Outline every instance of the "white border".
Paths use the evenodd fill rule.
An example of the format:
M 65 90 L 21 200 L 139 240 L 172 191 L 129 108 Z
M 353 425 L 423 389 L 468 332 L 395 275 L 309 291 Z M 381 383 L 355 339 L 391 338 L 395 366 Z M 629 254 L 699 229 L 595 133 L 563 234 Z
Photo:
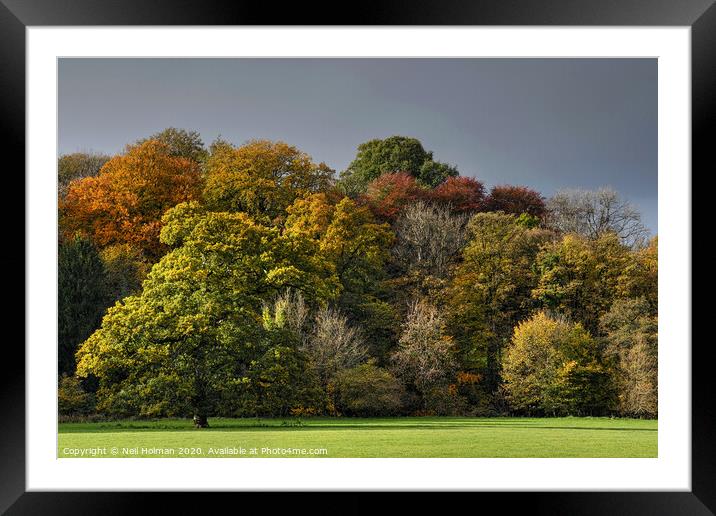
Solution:
M 27 490 L 163 490 L 304 489 L 615 490 L 690 490 L 691 403 L 690 390 L 690 29 L 686 27 L 664 28 L 297 28 L 29 28 L 27 34 L 27 231 Z M 659 148 L 660 340 L 659 459 L 121 459 L 56 459 L 56 286 L 56 61 L 59 56 L 105 57 L 150 56 L 391 57 L 659 57 Z

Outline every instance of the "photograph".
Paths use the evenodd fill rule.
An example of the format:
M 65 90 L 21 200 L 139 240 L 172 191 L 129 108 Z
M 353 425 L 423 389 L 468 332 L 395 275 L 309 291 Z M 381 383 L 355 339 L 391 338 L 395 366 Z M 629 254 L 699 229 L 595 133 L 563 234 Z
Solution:
M 58 459 L 120 458 L 322 458 L 659 458 L 659 366 L 666 375 L 671 363 L 658 363 L 659 59 L 652 57 L 59 57 L 57 63 L 56 237 L 57 317 L 57 343 L 46 343 L 46 355 L 56 354 L 56 410 Z
M 488 501 L 528 515 L 716 515 L 716 424 L 709 342 L 693 330 L 705 277 L 695 268 L 704 217 L 694 217 L 703 178 L 711 174 L 716 101 L 716 0 L 515 0 L 384 1 L 342 11 L 308 3 L 283 5 L 207 0 L 70 0 L 0 0 L 0 147 L 13 159 L 7 167 L 5 249 L 7 328 L 20 330 L 22 345 L 8 333 L 0 400 L 4 423 L 0 443 L 0 515 L 144 514 L 160 502 L 164 511 L 185 514 L 254 501 L 271 510 L 370 513 L 391 493 L 406 493 L 403 512 L 425 511 L 424 497 L 455 494 L 480 508 Z

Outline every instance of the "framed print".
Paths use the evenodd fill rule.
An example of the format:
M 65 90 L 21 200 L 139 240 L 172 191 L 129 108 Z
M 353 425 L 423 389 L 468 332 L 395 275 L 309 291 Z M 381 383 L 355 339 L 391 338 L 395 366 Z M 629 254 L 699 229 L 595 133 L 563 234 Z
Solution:
M 4 146 L 16 156 L 24 145 L 24 208 L 5 203 L 9 222 L 23 214 L 26 225 L 8 224 L 7 268 L 25 272 L 25 354 L 6 360 L 1 508 L 11 514 L 125 512 L 164 491 L 197 491 L 197 499 L 173 498 L 182 512 L 201 509 L 217 491 L 466 491 L 543 513 L 708 514 L 715 510 L 712 402 L 705 345 L 692 339 L 692 171 L 705 168 L 708 130 L 713 123 L 715 9 L 710 1 L 622 3 L 591 9 L 587 2 L 428 3 L 406 9 L 390 2 L 347 19 L 288 11 L 270 14 L 250 5 L 117 2 L 99 6 L 81 0 L 61 9 L 48 2 L 4 1 L 0 8 Z

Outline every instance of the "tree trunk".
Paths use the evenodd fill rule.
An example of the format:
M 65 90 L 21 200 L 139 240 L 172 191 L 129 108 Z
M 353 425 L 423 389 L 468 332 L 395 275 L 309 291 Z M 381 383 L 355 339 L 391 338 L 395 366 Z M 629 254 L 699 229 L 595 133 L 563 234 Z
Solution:
M 208 422 L 207 417 L 206 415 L 195 414 L 193 418 L 194 424 L 196 428 L 208 428 L 209 426 Z

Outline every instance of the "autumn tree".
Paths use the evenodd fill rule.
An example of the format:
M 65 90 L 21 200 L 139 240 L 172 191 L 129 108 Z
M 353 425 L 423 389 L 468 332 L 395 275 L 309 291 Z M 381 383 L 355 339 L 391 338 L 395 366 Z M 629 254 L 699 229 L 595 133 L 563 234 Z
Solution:
M 203 192 L 203 198 L 207 209 L 214 211 L 246 212 L 253 217 L 265 219 L 266 223 L 285 217 L 285 210 L 297 199 L 313 193 L 327 190 L 332 182 L 333 171 L 323 163 L 315 164 L 309 155 L 283 142 L 273 142 L 266 140 L 253 140 L 240 147 L 235 147 L 224 142 L 212 145 L 211 153 L 206 162 L 206 181 Z
M 383 357 L 395 338 L 396 314 L 386 300 L 383 284 L 385 273 L 384 267 L 389 257 L 389 250 L 395 236 L 388 226 L 377 222 L 373 217 L 369 209 L 346 198 L 338 203 L 332 220 L 320 245 L 325 257 L 335 264 L 337 273 L 343 287 L 337 305 L 343 313 L 348 315 L 353 325 L 362 327 L 366 342 L 375 357 Z
M 360 199 L 370 207 L 375 216 L 382 220 L 389 221 L 394 221 L 406 207 L 426 197 L 428 191 L 419 185 L 413 177 L 406 173 L 388 173 L 380 176 L 368 185 L 366 194 Z
M 530 229 L 516 223 L 516 216 L 502 213 L 477 213 L 468 224 L 468 242 L 463 251 L 463 261 L 457 269 L 449 292 L 450 304 L 450 329 L 455 338 L 463 366 L 467 370 L 481 375 L 484 379 L 484 387 L 487 395 L 496 394 L 500 379 L 500 365 L 502 350 L 509 340 L 513 326 L 528 315 L 536 304 L 531 297 L 532 290 L 537 284 L 538 278 L 534 270 L 535 259 L 543 243 L 549 240 L 551 234 L 539 229 Z
M 85 340 L 99 327 L 104 310 L 110 303 L 105 280 L 105 269 L 96 247 L 86 238 L 76 236 L 60 243 L 58 257 L 58 373 L 72 375 L 75 369 L 75 353 L 80 344 Z
M 502 367 L 506 399 L 514 411 L 529 415 L 601 415 L 609 411 L 614 400 L 608 370 L 602 363 L 597 342 L 580 324 L 541 312 L 516 326 L 512 339 L 505 352 Z
M 64 198 L 66 194 L 71 181 L 81 179 L 87 177 L 92 177 L 97 175 L 104 164 L 111 158 L 105 154 L 97 153 L 90 153 L 78 152 L 60 156 L 58 160 L 58 191 L 60 199 Z
M 311 325 L 311 309 L 308 305 L 301 291 L 289 288 L 275 297 L 272 303 L 268 302 L 264 303 L 262 312 L 264 323 L 264 327 L 269 328 L 278 327 L 286 329 L 298 337 L 300 346 L 304 346 L 312 330 Z
M 383 357 L 395 337 L 396 314 L 387 302 L 382 283 L 385 274 L 384 267 L 388 259 L 394 236 L 388 225 L 377 222 L 369 209 L 348 198 L 343 198 L 334 206 L 327 195 L 319 193 L 296 201 L 287 210 L 285 233 L 302 235 L 318 241 L 322 257 L 335 266 L 342 288 L 337 306 L 348 317 L 353 325 L 362 327 L 366 342 L 374 356 Z
M 545 307 L 559 311 L 571 319 L 582 323 L 584 327 L 594 335 L 598 334 L 600 316 L 607 312 L 616 298 L 620 297 L 620 289 L 628 280 L 628 268 L 633 258 L 629 249 L 621 243 L 619 237 L 613 233 L 606 233 L 593 240 L 573 234 L 569 234 L 548 244 L 541 250 L 537 259 L 537 268 L 539 272 L 539 281 L 533 292 L 533 296 Z
M 318 242 L 323 256 L 335 265 L 337 273 L 345 290 L 360 287 L 362 283 L 380 273 L 382 267 L 389 255 L 389 248 L 393 241 L 394 236 L 388 225 L 377 222 L 369 209 L 348 198 L 344 198 L 333 206 L 326 195 L 318 193 L 298 200 L 291 206 L 287 208 L 287 217 L 284 231 L 286 235 L 298 235 L 307 237 Z
M 398 347 L 391 357 L 394 369 L 399 377 L 409 386 L 420 394 L 424 396 L 434 387 L 447 383 L 454 371 L 456 366 L 453 355 L 453 342 L 450 336 L 445 332 L 445 320 L 436 307 L 424 300 L 416 300 L 411 304 L 405 321 L 403 325 Z
M 320 240 L 324 239 L 329 226 L 332 222 L 336 211 L 336 206 L 331 201 L 326 193 L 321 192 L 296 199 L 286 210 L 287 215 L 285 223 L 285 233 L 290 234 L 301 235 L 316 240 Z
M 606 336 L 606 354 L 615 361 L 617 385 L 620 411 L 623 415 L 643 417 L 656 417 L 658 410 L 658 329 L 657 316 L 653 314 L 649 302 L 644 297 L 616 300 L 609 311 L 600 318 L 601 329 Z
M 204 214 L 195 213 L 190 224 L 175 228 L 171 211 L 166 217 L 161 239 L 167 245 L 176 246 L 153 267 L 140 293 L 126 298 L 108 310 L 101 327 L 78 350 L 78 376 L 93 374 L 99 378 L 98 408 L 107 413 L 158 416 L 194 414 L 196 426 L 206 426 L 206 416 L 217 413 L 222 396 L 243 385 L 256 354 L 268 352 L 257 344 L 262 342 L 261 303 L 290 287 L 302 291 L 308 299 L 327 300 L 336 297 L 339 287 L 334 268 L 319 257 L 316 243 L 309 239 L 281 234 L 280 230 L 258 224 L 242 213 L 209 212 Z M 192 212 L 187 205 L 180 205 L 175 210 Z
M 642 297 L 647 301 L 651 314 L 656 315 L 658 311 L 658 239 L 655 235 L 646 246 L 637 249 L 632 252 L 628 263 L 618 285 L 618 292 L 621 297 L 628 297 L 635 298 Z
M 348 319 L 335 309 L 324 307 L 319 309 L 314 318 L 312 330 L 305 342 L 303 348 L 312 366 L 325 387 L 339 371 L 357 366 L 368 358 L 368 351 L 360 331 L 350 325 Z
M 418 139 L 400 136 L 393 136 L 384 139 L 374 139 L 359 145 L 356 157 L 341 175 L 340 184 L 344 192 L 351 196 L 356 196 L 365 192 L 369 183 L 384 174 L 405 173 L 413 177 L 426 187 L 433 187 L 441 183 L 448 177 L 459 175 L 455 167 L 434 161 L 432 152 L 426 151 Z
M 549 223 L 556 230 L 562 233 L 575 233 L 591 239 L 596 239 L 606 233 L 615 233 L 626 246 L 638 246 L 643 244 L 649 232 L 642 224 L 640 214 L 636 207 L 623 198 L 614 190 L 610 188 L 602 188 L 594 191 L 586 190 L 562 190 L 556 193 L 549 201 Z
M 167 145 L 154 140 L 149 140 L 141 144 L 130 147 L 126 154 L 114 157 L 103 166 L 98 176 L 85 178 L 71 183 L 66 196 L 60 203 L 60 226 L 62 234 L 69 235 L 79 231 L 89 237 L 100 247 L 118 244 L 128 244 L 142 250 L 150 260 L 155 260 L 165 252 L 166 248 L 159 240 L 162 216 L 165 211 L 179 203 L 195 198 L 199 190 L 200 179 L 198 165 L 193 161 L 185 158 L 172 156 Z
M 500 185 L 493 187 L 485 201 L 485 209 L 488 211 L 502 211 L 509 214 L 519 215 L 525 213 L 541 219 L 545 217 L 547 211 L 545 201 L 541 194 L 534 190 L 523 186 Z
M 203 162 L 206 158 L 208 154 L 200 135 L 198 132 L 170 127 L 153 134 L 149 138 L 140 140 L 136 143 L 141 144 L 149 140 L 154 140 L 166 145 L 170 156 L 189 159 L 199 163 Z
M 473 178 L 467 177 L 448 177 L 445 181 L 441 183 L 428 194 L 428 198 L 435 203 L 446 206 L 449 206 L 452 211 L 459 213 L 472 213 L 483 210 L 485 203 L 485 191 L 483 183 Z
M 447 207 L 431 205 L 421 201 L 408 206 L 395 224 L 396 242 L 393 249 L 393 254 L 406 272 L 415 271 L 424 276 L 446 277 L 450 267 L 459 256 L 461 250 L 465 243 L 467 217 L 460 215 L 453 215 Z

